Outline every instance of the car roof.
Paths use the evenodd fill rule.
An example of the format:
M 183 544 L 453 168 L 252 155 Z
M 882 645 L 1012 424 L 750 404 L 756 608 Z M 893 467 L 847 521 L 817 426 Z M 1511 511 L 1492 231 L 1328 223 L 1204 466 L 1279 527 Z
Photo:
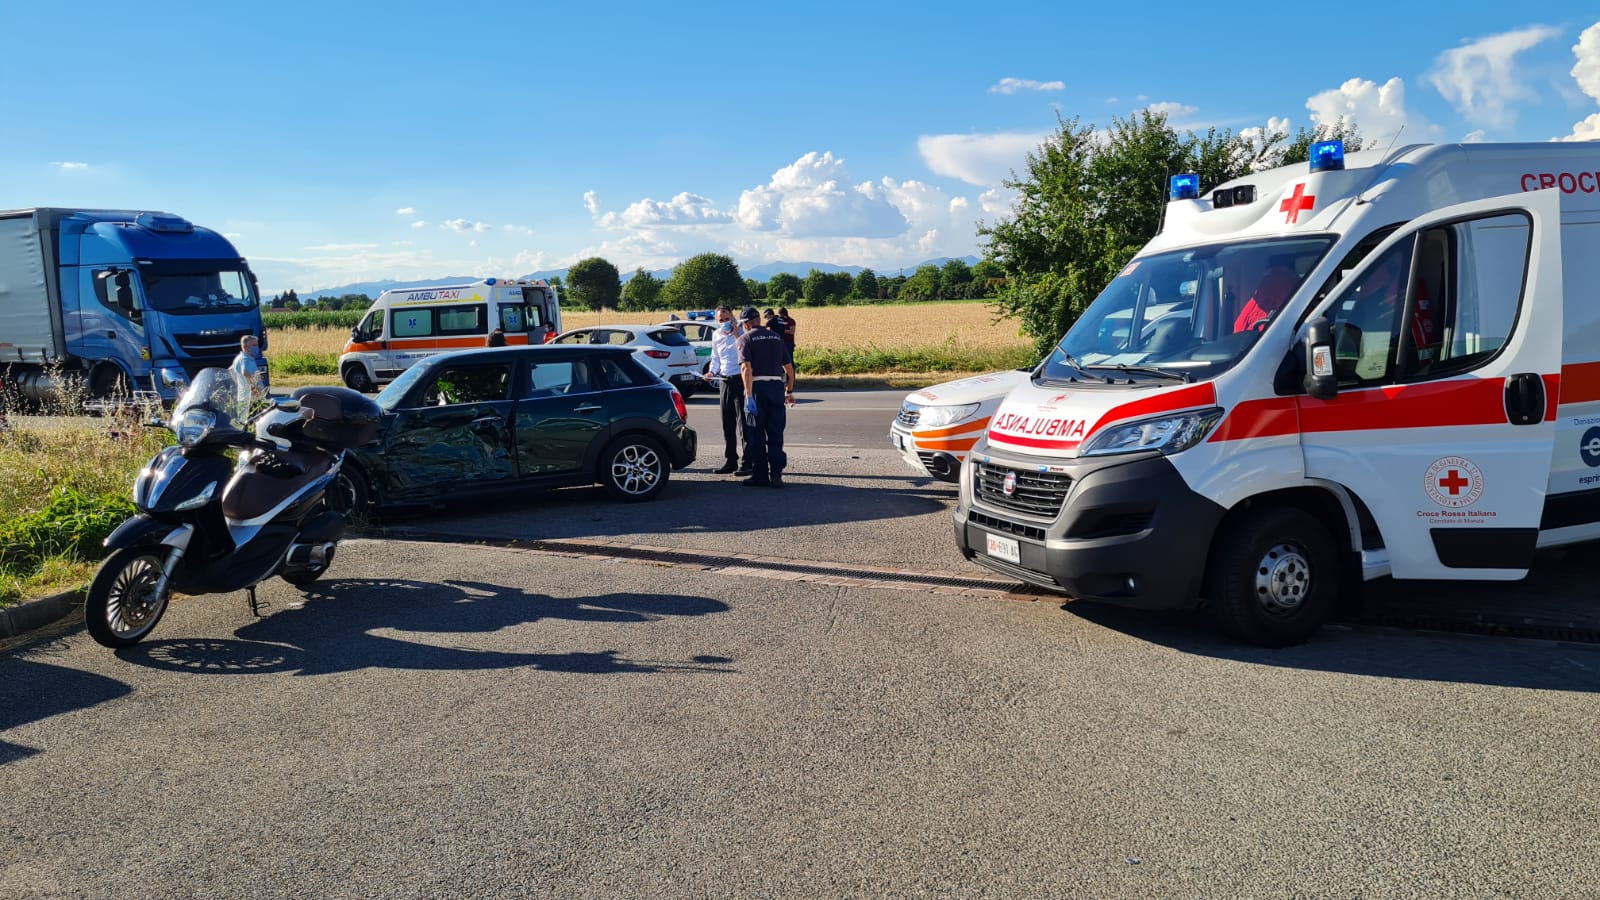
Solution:
M 563 345 L 544 345 L 471 348 L 433 355 L 422 362 L 435 363 L 442 361 L 457 362 L 463 361 L 472 362 L 512 361 L 526 359 L 533 361 L 552 356 L 565 356 L 573 354 L 610 355 L 631 357 L 632 351 L 627 347 L 608 345 L 580 344 Z

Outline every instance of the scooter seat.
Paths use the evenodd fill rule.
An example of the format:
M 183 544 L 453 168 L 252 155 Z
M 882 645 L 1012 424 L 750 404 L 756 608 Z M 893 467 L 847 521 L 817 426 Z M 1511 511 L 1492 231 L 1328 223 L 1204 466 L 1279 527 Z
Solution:
M 224 515 L 229 519 L 240 520 L 254 519 L 269 512 L 330 470 L 334 460 L 327 454 L 314 452 L 278 451 L 254 458 L 237 469 L 224 490 L 221 503 Z

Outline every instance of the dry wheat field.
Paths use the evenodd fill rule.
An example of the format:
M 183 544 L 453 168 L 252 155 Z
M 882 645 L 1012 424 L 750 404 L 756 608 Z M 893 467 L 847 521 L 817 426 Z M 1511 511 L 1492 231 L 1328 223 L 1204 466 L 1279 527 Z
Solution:
M 791 308 L 790 313 L 797 322 L 797 347 L 834 350 L 854 349 L 907 350 L 918 348 L 958 348 L 979 351 L 1001 351 L 1029 346 L 1030 341 L 1019 334 L 1016 320 L 997 320 L 993 311 L 980 301 L 913 305 Z M 338 354 L 348 338 L 349 330 L 340 328 L 274 330 L 269 339 L 271 353 Z M 665 320 L 670 313 L 630 313 L 607 310 L 597 313 L 564 310 L 563 327 L 569 329 L 608 324 L 649 324 Z

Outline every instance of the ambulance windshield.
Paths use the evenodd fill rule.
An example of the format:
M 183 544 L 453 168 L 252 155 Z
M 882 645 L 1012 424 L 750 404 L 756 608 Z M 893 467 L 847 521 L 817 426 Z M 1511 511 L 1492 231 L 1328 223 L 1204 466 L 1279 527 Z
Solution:
M 1129 263 L 1079 318 L 1046 361 L 1040 376 L 1046 380 L 1067 382 L 1163 379 L 1191 381 L 1213 378 L 1236 363 L 1275 319 L 1334 242 L 1332 235 L 1290 239 L 1213 245 L 1140 257 Z

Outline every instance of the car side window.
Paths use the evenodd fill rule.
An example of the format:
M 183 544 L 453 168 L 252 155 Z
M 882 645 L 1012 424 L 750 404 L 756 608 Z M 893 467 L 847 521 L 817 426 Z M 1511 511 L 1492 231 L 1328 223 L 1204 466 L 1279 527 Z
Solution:
M 552 342 L 556 344 L 570 345 L 575 344 L 586 344 L 590 342 L 592 336 L 592 332 L 588 330 L 583 330 L 570 333 Z
M 644 383 L 635 371 L 630 369 L 617 360 L 603 359 L 595 362 L 595 367 L 600 376 L 597 381 L 597 386 L 603 389 L 617 389 L 637 386 Z
M 606 332 L 605 342 L 609 345 L 620 346 L 627 345 L 632 339 L 632 333 L 624 331 L 613 330 Z
M 690 342 L 688 338 L 683 332 L 673 328 L 663 328 L 648 333 L 649 337 L 664 346 L 671 346 L 676 347 L 689 346 Z
M 442 367 L 432 382 L 422 391 L 422 406 L 438 406 L 458 404 L 502 401 L 508 399 L 511 368 L 509 364 L 492 365 L 470 365 Z
M 563 360 L 539 363 L 531 366 L 529 400 L 555 396 L 567 393 L 574 381 L 573 362 Z

